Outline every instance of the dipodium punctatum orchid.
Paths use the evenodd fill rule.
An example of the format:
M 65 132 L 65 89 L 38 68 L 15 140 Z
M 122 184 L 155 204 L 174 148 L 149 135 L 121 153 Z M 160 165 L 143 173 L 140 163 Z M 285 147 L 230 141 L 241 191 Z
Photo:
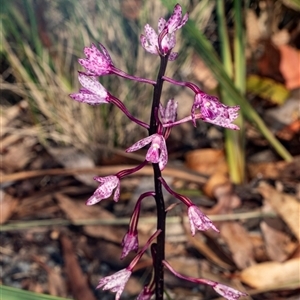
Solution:
M 142 47 L 147 51 L 160 57 L 161 63 L 156 80 L 138 77 L 126 73 L 115 67 L 107 49 L 100 43 L 98 49 L 94 43 L 89 47 L 84 48 L 85 58 L 79 59 L 79 64 L 85 68 L 85 72 L 79 72 L 78 79 L 82 86 L 79 92 L 69 96 L 76 101 L 92 105 L 106 104 L 115 106 L 133 122 L 145 129 L 148 136 L 141 138 L 125 151 L 130 152 L 139 150 L 145 146 L 149 147 L 142 163 L 134 167 L 119 171 L 117 174 L 93 178 L 100 183 L 93 195 L 86 201 L 86 205 L 93 205 L 112 196 L 116 203 L 120 197 L 120 181 L 125 177 L 137 172 L 151 162 L 154 174 L 154 191 L 148 191 L 142 194 L 138 199 L 131 217 L 128 230 L 123 238 L 121 260 L 132 251 L 138 252 L 128 267 L 112 275 L 100 279 L 97 287 L 117 293 L 114 299 L 119 300 L 127 282 L 132 273 L 135 266 L 151 243 L 156 240 L 151 246 L 152 263 L 153 267 L 152 278 L 139 294 L 137 300 L 149 300 L 154 293 L 156 300 L 164 300 L 164 268 L 168 269 L 177 277 L 197 283 L 209 285 L 217 292 L 228 300 L 235 300 L 246 294 L 216 282 L 204 279 L 186 277 L 176 272 L 165 260 L 165 248 L 166 210 L 162 191 L 162 187 L 182 202 L 187 208 L 192 235 L 196 234 L 196 230 L 203 231 L 211 229 L 219 232 L 210 219 L 187 197 L 174 192 L 163 178 L 162 172 L 168 163 L 168 151 L 166 141 L 171 133 L 173 127 L 185 122 L 192 122 L 196 127 L 196 120 L 200 120 L 230 129 L 239 130 L 238 126 L 232 123 L 238 116 L 239 105 L 230 107 L 223 104 L 216 97 L 208 95 L 192 82 L 179 81 L 165 76 L 167 62 L 177 59 L 178 53 L 172 52 L 176 42 L 176 32 L 185 25 L 188 20 L 188 13 L 183 15 L 181 6 L 177 4 L 168 20 L 160 18 L 158 22 L 158 34 L 149 24 L 145 24 L 145 30 L 140 39 Z M 110 74 L 141 83 L 153 86 L 153 97 L 149 124 L 133 116 L 122 101 L 107 91 L 98 80 L 98 76 L 105 76 Z M 142 200 L 149 196 L 154 197 L 156 203 L 157 219 L 157 230 L 139 252 L 138 223 Z M 161 99 L 163 83 L 173 84 L 191 89 L 195 95 L 189 116 L 177 121 L 177 109 L 181 104 L 172 98 L 164 105 Z
M 97 78 L 92 76 L 88 76 L 83 73 L 79 72 L 78 78 L 83 88 L 80 89 L 79 93 L 70 94 L 70 97 L 79 102 L 88 103 L 86 104 L 95 105 L 106 103 L 109 103 L 109 97 L 108 93 L 105 88 L 101 85 Z
M 202 94 L 196 94 L 194 101 L 194 103 L 192 107 L 191 114 L 193 120 L 194 126 L 196 126 L 195 122 L 196 118 L 195 115 L 195 110 L 200 108 L 201 114 L 200 119 L 207 122 L 227 128 L 237 130 L 240 128 L 238 126 L 232 123 L 238 116 L 238 110 L 241 108 L 238 106 L 229 107 L 219 102 L 218 98 L 216 97 L 201 93 Z
M 153 163 L 159 163 L 160 169 L 160 171 L 164 169 L 167 163 L 168 159 L 168 154 L 166 144 L 164 137 L 160 134 L 154 134 L 141 140 L 137 142 L 126 150 L 126 152 L 133 152 L 138 150 L 151 143 L 151 145 L 148 150 L 146 156 L 146 160 Z
M 115 189 L 114 196 L 114 200 L 116 203 L 119 199 L 120 193 L 120 180 L 117 176 L 111 175 L 113 176 L 100 177 L 96 177 L 93 179 L 97 181 L 101 184 L 99 186 L 91 197 L 86 201 L 86 205 L 93 205 L 104 199 L 105 199 L 109 198 L 112 194 L 114 189 Z
M 108 52 L 105 47 L 101 44 L 99 43 L 100 50 L 93 44 L 89 47 L 85 47 L 84 50 L 84 54 L 86 55 L 86 59 L 79 59 L 78 61 L 82 66 L 86 68 L 87 72 L 87 74 L 97 76 L 107 75 L 113 73 L 113 64 L 110 56 Z
M 188 216 L 190 224 L 192 236 L 193 235 L 194 237 L 195 233 L 195 229 L 199 230 L 200 231 L 205 231 L 211 228 L 217 232 L 219 232 L 219 230 L 214 226 L 212 222 L 197 206 L 193 205 L 191 205 L 188 209 Z

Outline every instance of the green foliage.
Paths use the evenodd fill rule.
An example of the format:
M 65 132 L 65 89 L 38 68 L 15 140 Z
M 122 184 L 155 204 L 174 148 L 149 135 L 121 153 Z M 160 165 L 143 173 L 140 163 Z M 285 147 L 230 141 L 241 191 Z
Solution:
M 49 295 L 35 293 L 19 289 L 1 285 L 0 287 L 0 291 L 1 299 L 6 300 L 67 300 L 71 298 L 65 298 L 57 297 Z

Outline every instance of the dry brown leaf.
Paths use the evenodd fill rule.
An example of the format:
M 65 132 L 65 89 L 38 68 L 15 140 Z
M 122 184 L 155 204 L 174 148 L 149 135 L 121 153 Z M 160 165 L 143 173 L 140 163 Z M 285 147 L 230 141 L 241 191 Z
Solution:
M 74 298 L 79 300 L 83 299 L 88 300 L 96 300 L 95 296 L 94 296 L 89 287 L 86 276 L 83 273 L 77 259 L 77 257 L 74 251 L 74 247 L 70 239 L 65 236 L 61 236 L 61 242 L 63 254 L 66 273 L 69 280 L 69 282 Z
M 300 50 L 299 50 L 288 45 L 280 45 L 278 48 L 280 52 L 281 55 L 279 68 L 285 80 L 285 84 L 288 89 L 294 89 L 300 87 Z
M 204 256 L 209 260 L 213 262 L 217 265 L 224 269 L 229 270 L 230 270 L 234 267 L 225 261 L 213 250 L 200 238 L 199 238 L 197 234 L 195 237 L 191 236 L 190 231 L 189 225 L 186 223 L 184 224 L 188 239 L 191 244 Z
M 251 237 L 251 242 L 253 246 L 254 250 L 254 258 L 256 262 L 263 262 L 269 260 L 269 258 L 266 252 L 265 245 L 265 243 L 260 233 L 256 232 L 250 232 L 249 235 L 250 239 Z
M 291 254 L 296 250 L 297 244 L 291 241 L 291 237 L 282 231 L 279 230 L 276 225 L 279 223 L 277 219 L 269 219 L 271 220 L 263 221 L 259 224 L 264 237 L 266 250 L 270 259 L 278 262 L 282 262 L 289 258 Z
M 247 168 L 250 176 L 252 178 L 257 178 L 258 176 L 266 178 L 270 178 L 274 179 L 277 178 L 282 175 L 282 171 L 286 168 L 289 163 L 285 161 L 281 161 L 277 162 L 271 162 L 251 163 L 247 164 Z
M 1 210 L 0 217 L 0 224 L 4 224 L 11 216 L 14 212 L 16 207 L 17 207 L 18 202 L 19 202 L 17 198 L 15 198 L 10 195 L 6 193 L 2 190 L 0 190 L 0 206 Z
M 219 225 L 220 230 L 220 234 L 228 246 L 232 255 L 233 259 L 236 264 L 240 269 L 244 269 L 256 263 L 254 259 L 254 248 L 251 240 L 248 233 L 242 225 L 237 222 L 230 221 L 232 222 L 222 222 L 220 226 Z
M 35 141 L 26 138 L 19 142 L 20 143 L 15 144 L 8 148 L 6 153 L 2 155 L 2 168 L 8 173 L 13 172 L 24 169 L 24 168 L 32 158 L 33 158 L 34 154 L 31 150 L 32 145 Z
M 61 274 L 57 272 L 53 269 L 48 266 L 39 256 L 35 255 L 33 255 L 33 259 L 47 272 L 48 280 L 48 293 L 53 296 L 67 297 L 67 293 L 65 281 Z
M 229 176 L 223 173 L 216 172 L 208 179 L 203 188 L 203 190 L 207 196 L 212 197 L 214 197 L 216 188 L 219 186 L 221 186 L 227 184 L 229 181 Z
M 94 168 L 95 164 L 93 160 L 84 153 L 80 151 L 74 147 L 64 147 L 54 148 L 48 146 L 47 151 L 62 165 L 66 168 Z M 78 180 L 89 186 L 96 187 L 98 186 L 98 183 L 92 178 L 98 174 L 75 174 L 74 177 Z
M 207 214 L 224 214 L 228 213 L 228 214 L 232 213 L 234 208 L 235 209 L 237 208 L 241 205 L 241 201 L 239 197 L 234 193 L 232 185 L 229 180 L 225 184 L 221 185 L 216 185 L 213 192 L 213 196 L 218 200 L 217 204 L 209 210 L 205 210 Z
M 292 289 L 300 287 L 299 275 L 300 265 L 300 258 L 294 258 L 296 259 L 291 259 L 283 263 L 275 262 L 266 262 L 254 265 L 242 271 L 240 275 L 241 280 L 248 285 L 254 288 L 258 289 L 262 289 L 269 288 L 273 290 L 284 288 L 290 288 Z
M 223 150 L 209 149 L 201 149 L 188 152 L 186 156 L 186 163 L 189 168 L 202 174 L 207 175 L 212 175 L 217 172 L 222 173 L 228 173 L 228 168 Z
M 277 191 L 271 186 L 265 182 L 260 182 L 258 190 L 264 198 L 272 207 L 284 221 L 288 225 L 290 229 L 298 240 L 300 242 L 300 228 L 299 224 L 300 216 L 300 204 L 295 197 L 287 194 L 281 193 Z
M 72 221 L 84 220 L 95 219 L 102 219 L 111 220 L 115 219 L 115 216 L 100 206 L 94 206 L 92 207 L 84 205 L 86 204 L 82 201 L 77 201 L 73 200 L 67 196 L 62 194 L 57 193 L 55 196 L 58 201 L 59 206 L 66 214 Z M 93 237 L 100 237 L 109 241 L 119 243 L 122 239 L 126 232 L 123 228 L 118 228 L 110 226 L 95 225 L 83 226 L 85 232 L 89 235 Z

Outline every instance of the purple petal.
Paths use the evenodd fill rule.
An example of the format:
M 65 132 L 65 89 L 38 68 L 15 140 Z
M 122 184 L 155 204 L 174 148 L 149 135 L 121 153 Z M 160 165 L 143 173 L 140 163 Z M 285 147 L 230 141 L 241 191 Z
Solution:
M 127 149 L 126 148 L 126 152 L 133 152 L 142 148 L 146 145 L 150 143 L 154 139 L 154 135 L 152 135 L 150 136 L 140 140 Z
M 112 194 L 113 191 L 116 187 L 115 198 L 117 199 L 116 197 L 116 193 L 118 195 L 120 187 L 120 181 L 118 177 L 113 175 L 112 176 L 102 177 L 95 177 L 94 179 L 100 183 L 99 187 L 96 190 L 92 196 L 86 201 L 86 205 L 93 205 L 104 199 L 105 199 L 109 198 Z
M 192 108 L 191 113 L 194 122 L 195 120 L 195 110 L 199 108 L 201 112 L 201 116 L 199 118 L 206 122 L 207 122 L 227 128 L 237 130 L 240 128 L 236 125 L 231 123 L 233 121 L 238 117 L 238 110 L 241 108 L 238 106 L 227 106 L 220 102 L 217 97 L 212 96 L 202 93 L 201 95 L 200 93 L 195 96 L 195 100 Z
M 80 102 L 86 103 L 90 105 L 96 105 L 104 103 L 109 103 L 109 101 L 105 99 L 98 96 L 99 95 L 92 94 L 85 92 L 82 92 L 78 93 L 70 94 L 69 96 L 73 99 Z
M 211 228 L 212 229 L 218 232 L 220 231 L 214 226 L 212 222 L 199 208 L 194 205 L 191 205 L 188 209 L 188 216 L 190 224 L 192 236 L 193 235 L 194 237 L 196 229 L 201 231 L 205 231 Z
M 119 300 L 122 293 L 128 280 L 131 275 L 132 272 L 127 269 L 123 269 L 119 271 L 110 276 L 105 277 L 100 280 L 98 286 L 95 288 L 101 288 L 103 285 L 103 290 L 111 290 L 112 292 L 116 292 L 115 300 Z
M 167 164 L 168 160 L 168 153 L 166 145 L 165 139 L 162 137 L 160 146 L 161 150 L 159 161 L 159 166 L 160 170 L 163 170 Z
M 241 292 L 232 288 L 217 282 L 215 286 L 212 286 L 215 291 L 222 296 L 228 300 L 236 300 L 243 296 L 247 296 L 247 294 L 243 292 Z
M 160 18 L 158 22 L 158 33 L 160 34 L 165 27 L 167 22 L 166 21 L 164 18 Z
M 154 29 L 148 24 L 146 24 L 144 28 L 145 34 L 146 35 L 141 35 L 140 39 L 142 47 L 147 51 L 153 54 L 158 54 L 158 50 L 157 52 L 158 46 L 158 37 Z
M 153 136 L 152 134 L 152 143 L 148 151 L 146 156 L 146 160 L 153 163 L 158 163 L 159 161 L 160 154 L 159 150 L 161 149 L 161 139 L 165 139 L 160 135 L 158 134 L 154 134 Z
M 106 90 L 101 84 L 100 82 L 93 77 L 87 76 L 83 73 L 79 73 L 78 79 L 82 86 L 86 89 L 91 93 L 95 94 L 105 99 L 106 98 L 108 97 L 108 94 Z
M 178 55 L 178 53 L 176 52 L 172 52 L 169 56 L 168 60 L 171 61 L 173 61 L 177 59 Z
M 109 54 L 109 53 L 105 47 L 100 43 L 99 42 L 99 47 L 100 47 L 103 54 L 108 62 L 112 65 L 113 65 L 111 57 Z
M 171 33 L 172 33 L 177 30 L 178 27 L 181 21 L 182 13 L 182 9 L 180 5 L 178 4 L 175 5 L 175 6 L 172 14 L 168 21 L 167 20 L 166 27 L 168 28 L 168 32 Z

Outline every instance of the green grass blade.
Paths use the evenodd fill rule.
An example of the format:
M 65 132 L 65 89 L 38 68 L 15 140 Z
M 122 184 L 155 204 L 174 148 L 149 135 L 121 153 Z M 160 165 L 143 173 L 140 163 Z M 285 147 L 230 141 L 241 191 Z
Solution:
M 225 142 L 226 156 L 229 168 L 229 172 L 232 182 L 236 184 L 240 184 L 244 181 L 245 175 L 245 171 L 244 144 L 243 140 L 244 135 L 242 115 L 241 114 L 236 122 L 241 129 L 240 131 L 225 130 Z M 229 34 L 227 29 L 227 25 L 225 13 L 225 5 L 223 0 L 217 0 L 216 5 L 216 9 L 218 21 L 218 28 L 222 61 L 225 71 L 232 80 L 233 76 L 233 62 L 232 58 L 230 45 Z M 234 101 L 230 96 L 221 84 L 220 88 L 222 101 L 223 102 L 228 105 L 235 105 Z
M 43 294 L 35 293 L 15 288 L 1 285 L 0 287 L 0 291 L 1 299 L 6 300 L 66 300 L 71 298 L 64 298 Z

